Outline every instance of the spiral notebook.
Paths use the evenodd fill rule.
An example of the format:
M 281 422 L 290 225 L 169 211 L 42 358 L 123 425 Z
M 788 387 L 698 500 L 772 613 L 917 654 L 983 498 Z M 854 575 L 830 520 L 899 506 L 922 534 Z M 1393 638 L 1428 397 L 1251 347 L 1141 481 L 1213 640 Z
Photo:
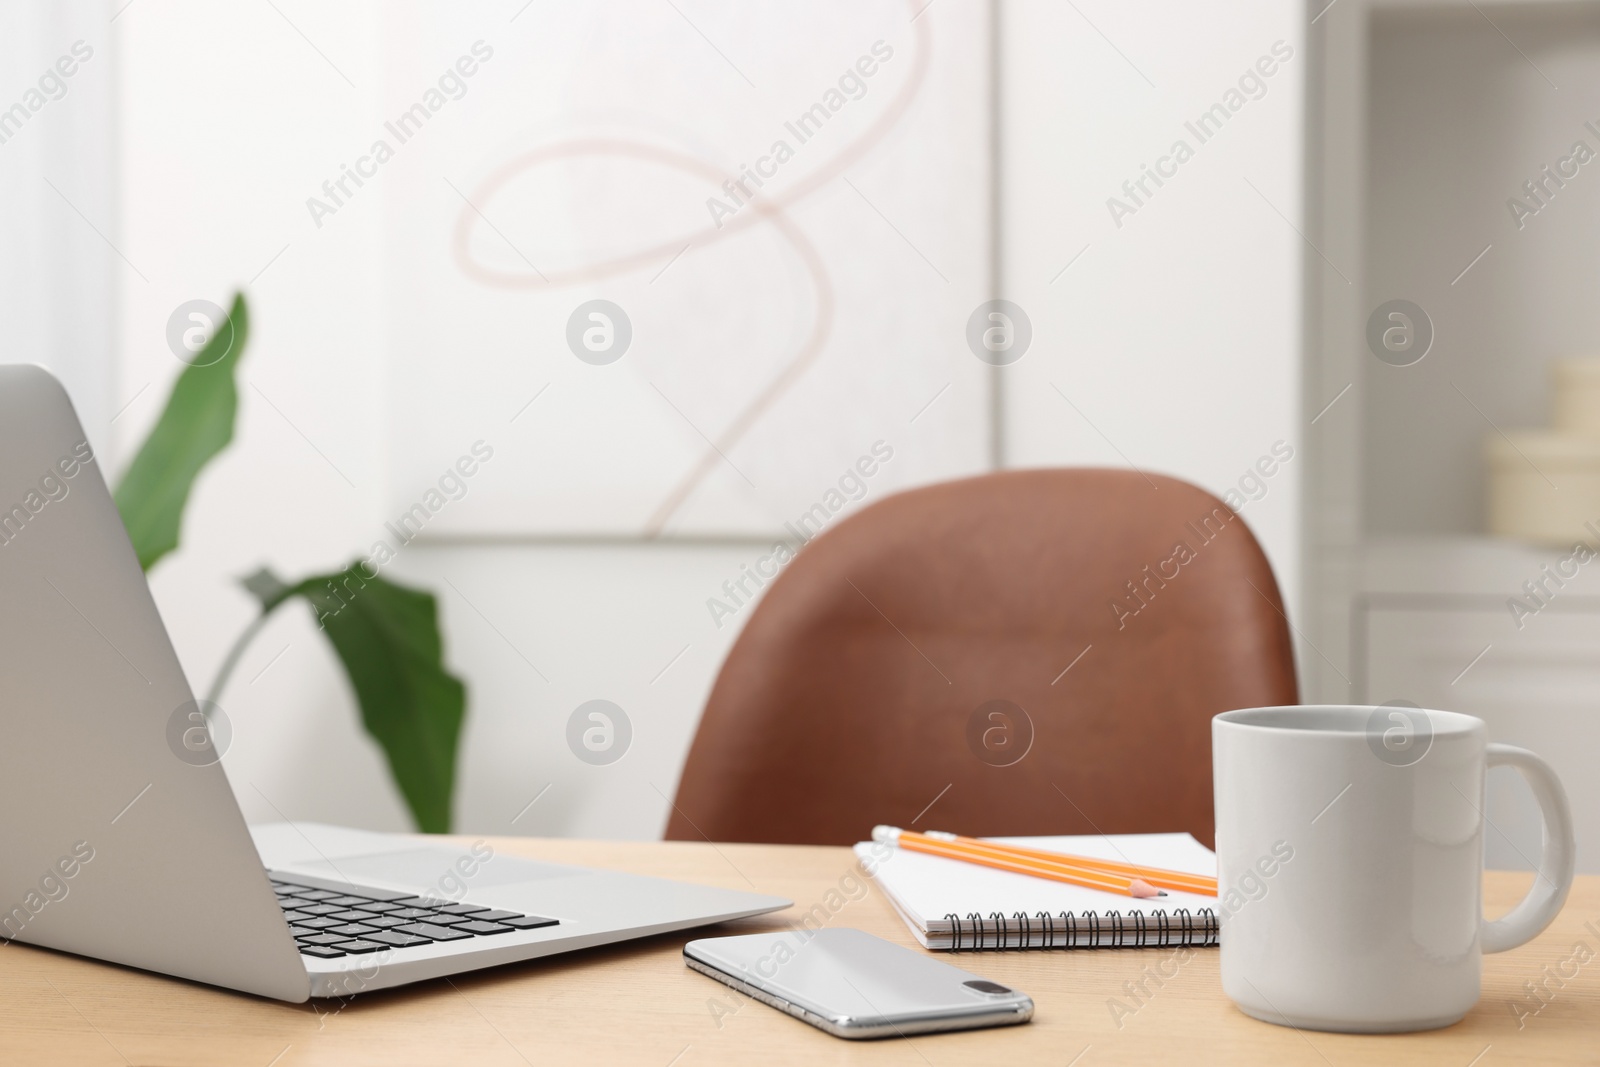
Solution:
M 931 950 L 1024 949 L 1216 945 L 1219 931 L 1215 897 L 1172 891 L 1165 897 L 1144 900 L 895 848 L 881 861 L 873 843 L 855 845 L 858 857 L 923 946 Z M 1155 834 L 990 838 L 997 842 L 1182 871 L 1215 877 L 1216 855 L 1187 833 Z

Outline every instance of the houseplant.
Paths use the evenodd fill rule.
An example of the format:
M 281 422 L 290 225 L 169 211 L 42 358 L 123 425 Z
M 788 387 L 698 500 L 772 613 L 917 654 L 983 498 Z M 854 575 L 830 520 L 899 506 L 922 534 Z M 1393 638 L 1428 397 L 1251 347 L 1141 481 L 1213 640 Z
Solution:
M 447 833 L 451 827 L 455 763 L 466 703 L 465 685 L 445 668 L 435 598 L 430 593 L 392 582 L 357 560 L 341 570 L 286 582 L 265 566 L 240 581 L 260 606 L 260 612 L 230 648 L 207 695 L 214 707 L 249 643 L 278 608 L 296 599 L 310 606 L 349 678 L 364 727 L 382 749 L 394 781 L 420 831 Z M 198 475 L 232 440 L 239 399 L 235 375 L 248 341 L 249 317 L 243 294 L 236 294 L 226 317 L 177 378 L 162 413 L 123 474 L 113 495 L 140 562 L 147 573 L 179 545 L 183 514 Z

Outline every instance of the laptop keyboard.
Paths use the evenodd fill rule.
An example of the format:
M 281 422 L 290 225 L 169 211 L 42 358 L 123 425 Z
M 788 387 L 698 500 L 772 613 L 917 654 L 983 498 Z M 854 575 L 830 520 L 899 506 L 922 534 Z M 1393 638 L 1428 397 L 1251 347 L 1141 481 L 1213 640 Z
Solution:
M 558 920 L 464 903 L 448 903 L 434 898 L 398 896 L 374 890 L 342 893 L 272 878 L 273 887 L 302 955 L 325 959 L 470 939 L 558 925 Z

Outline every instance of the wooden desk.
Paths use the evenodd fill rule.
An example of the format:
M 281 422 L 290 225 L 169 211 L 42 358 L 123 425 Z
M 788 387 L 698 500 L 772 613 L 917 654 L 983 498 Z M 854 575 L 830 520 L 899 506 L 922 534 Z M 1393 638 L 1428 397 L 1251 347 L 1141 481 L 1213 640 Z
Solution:
M 334 1002 L 291 1006 L 13 944 L 0 948 L 0 1063 L 124 1065 L 419 1065 L 636 1064 L 683 1067 L 714 1063 L 1079 1065 L 1142 1064 L 1449 1064 L 1455 1067 L 1600 1062 L 1600 876 L 1580 878 L 1564 913 L 1551 929 L 1527 947 L 1486 958 L 1483 999 L 1470 1017 L 1452 1028 L 1423 1035 L 1362 1037 L 1294 1031 L 1254 1021 L 1235 1010 L 1220 991 L 1215 950 L 1200 950 L 1134 1014 L 1114 1019 L 1109 1000 L 1131 1004 L 1121 985 L 1174 949 L 962 954 L 959 964 L 1030 993 L 1036 1003 L 1035 1020 L 1024 1027 L 873 1042 L 836 1040 L 684 968 L 680 952 L 688 934 L 670 935 Z M 844 848 L 494 839 L 496 851 L 773 893 L 796 900 L 794 911 L 716 928 L 718 934 L 778 928 L 816 905 L 834 909 L 828 925 L 856 926 L 915 948 L 915 943 L 874 887 L 852 896 L 853 856 Z M 1521 986 L 1559 963 L 1572 978 L 1520 1026 L 1511 1005 L 1537 1006 Z M 1499 913 L 1520 896 L 1531 875 L 1495 872 L 1486 876 L 1489 907 Z M 1586 963 L 1569 962 L 1579 941 L 1587 945 Z

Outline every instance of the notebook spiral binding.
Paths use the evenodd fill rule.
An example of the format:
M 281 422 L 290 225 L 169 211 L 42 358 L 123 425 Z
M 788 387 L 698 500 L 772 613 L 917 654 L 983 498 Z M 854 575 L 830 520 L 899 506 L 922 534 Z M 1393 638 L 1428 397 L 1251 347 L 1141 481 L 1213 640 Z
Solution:
M 1073 914 L 1065 910 L 1054 915 L 1041 911 L 1031 917 L 1020 911 L 1008 917 L 999 912 L 990 913 L 986 930 L 984 917 L 973 911 L 964 918 L 952 912 L 944 917 L 953 925 L 951 951 L 993 950 L 1038 948 L 1157 947 L 1206 947 L 1218 944 L 1219 924 L 1211 908 L 1202 908 L 1193 914 L 1187 907 L 1145 915 L 1137 912 L 1124 916 L 1114 909 L 1102 915 L 1092 910 Z M 1033 944 L 1037 932 L 1040 944 Z

